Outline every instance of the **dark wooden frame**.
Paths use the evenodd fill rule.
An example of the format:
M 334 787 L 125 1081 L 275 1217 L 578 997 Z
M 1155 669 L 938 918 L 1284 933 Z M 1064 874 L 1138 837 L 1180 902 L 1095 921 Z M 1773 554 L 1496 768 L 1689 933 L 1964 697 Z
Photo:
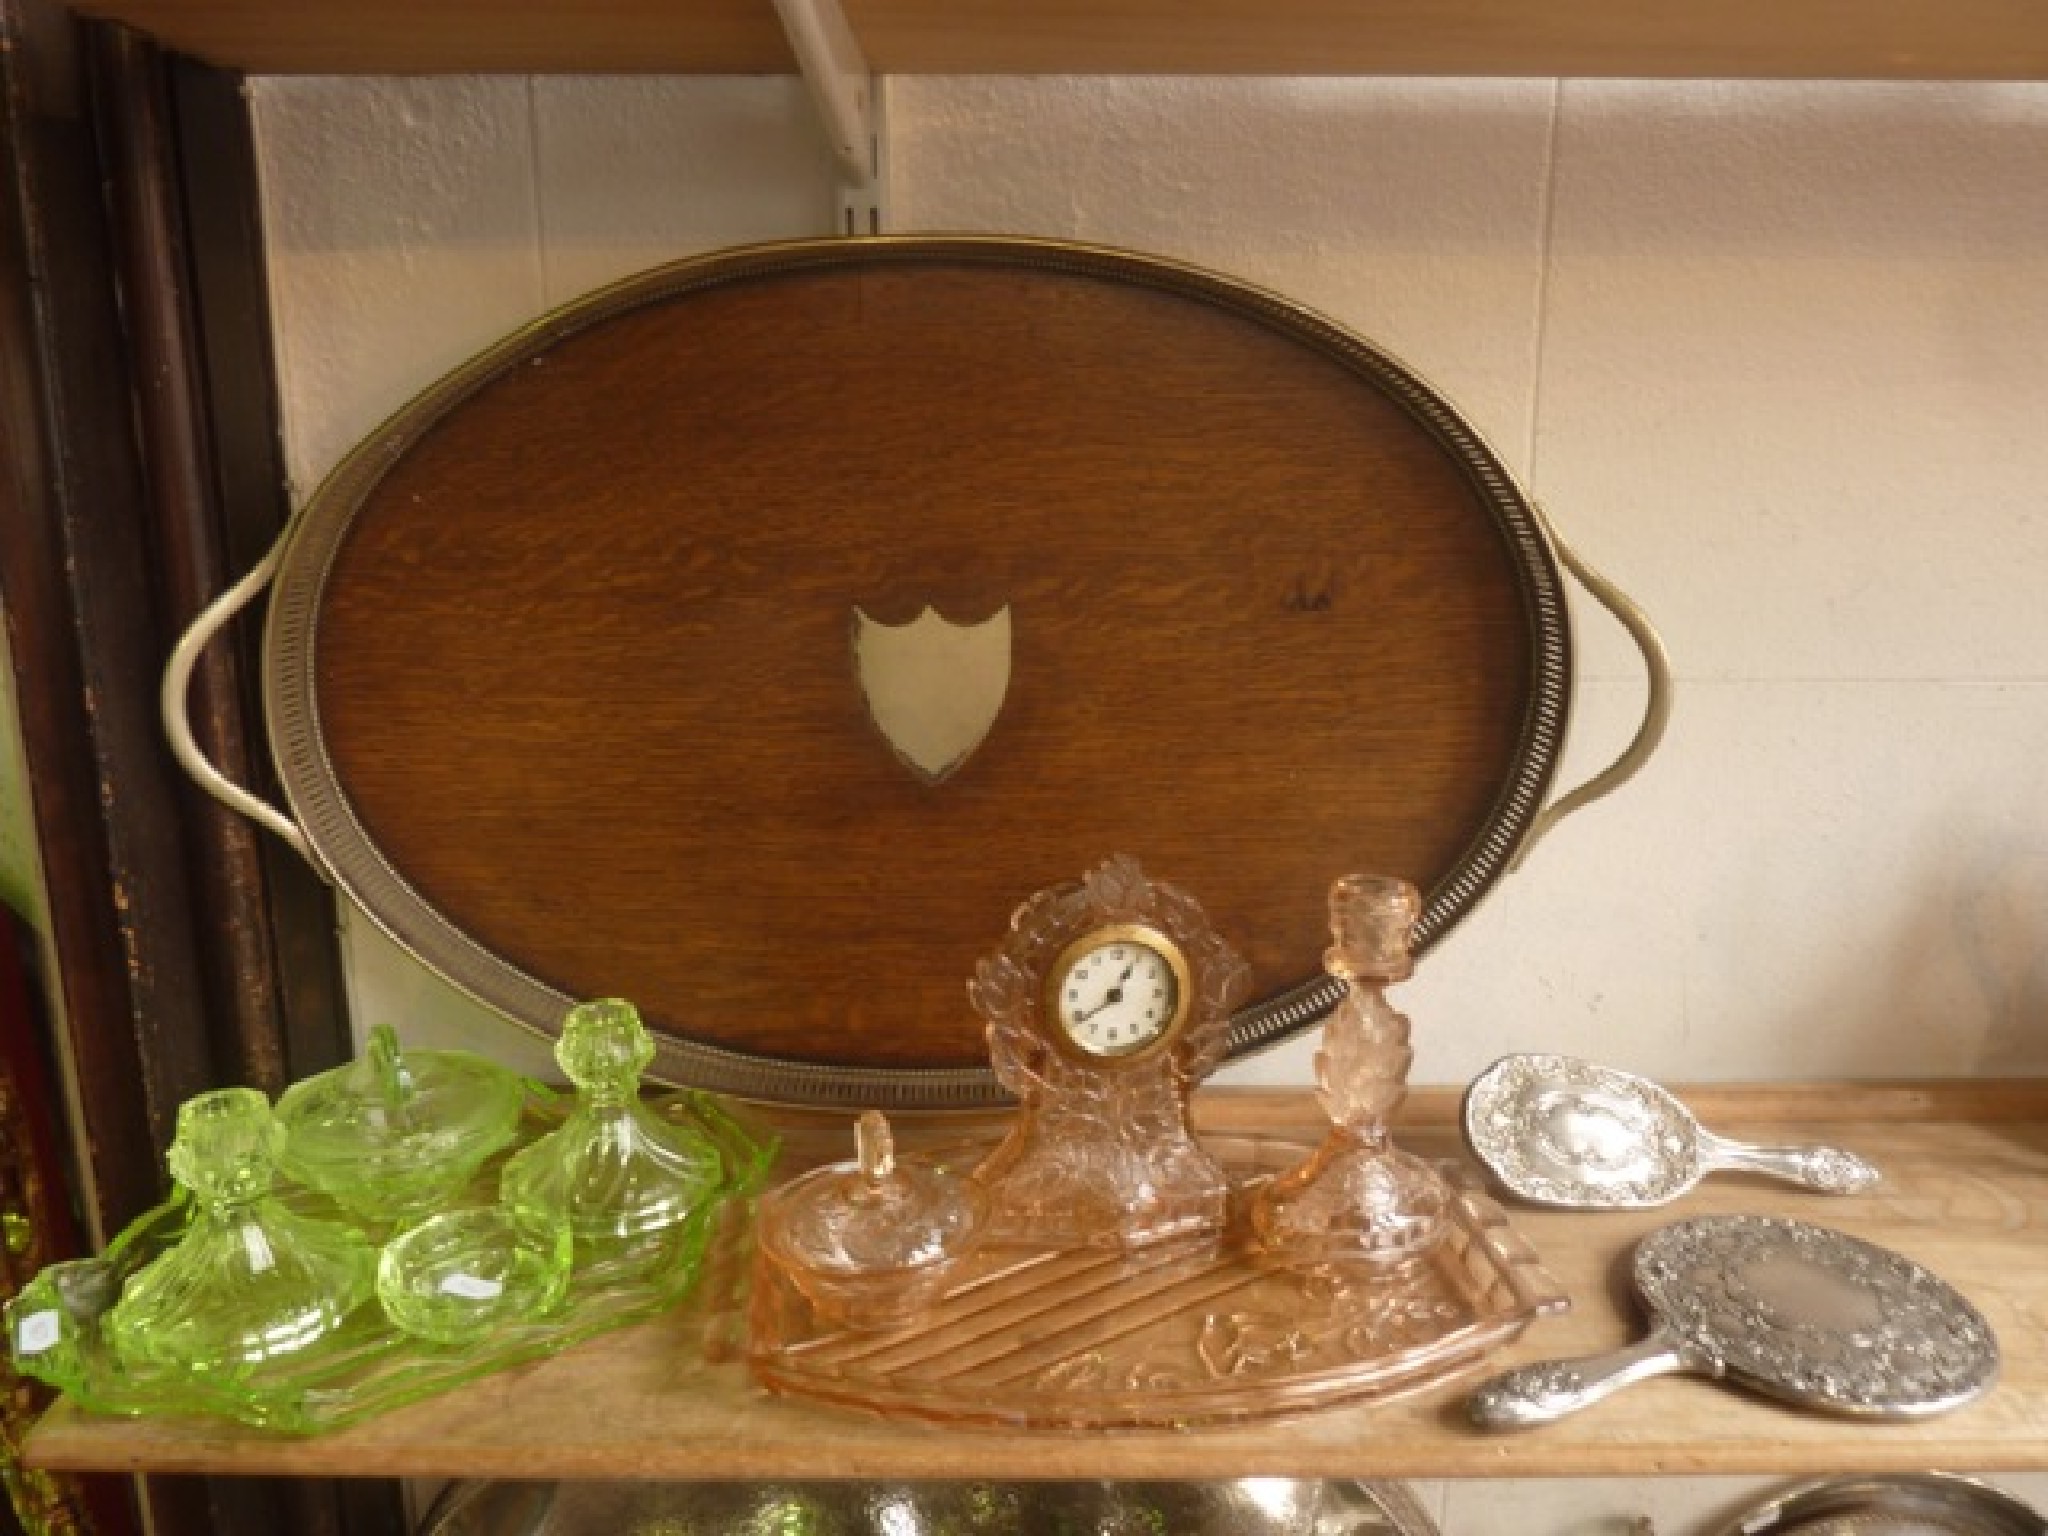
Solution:
M 239 79 L 162 53 L 138 33 L 77 20 L 55 0 L 0 0 L 0 407 L 0 576 L 57 966 L 50 987 L 75 1088 L 73 1192 L 101 1241 L 162 1195 L 162 1156 L 183 1098 L 224 1082 L 275 1089 L 348 1053 L 330 896 L 301 864 L 187 785 L 170 757 L 157 716 L 157 678 L 172 641 L 205 601 L 274 537 L 288 510 L 277 433 L 253 150 Z M 150 1479 L 141 1491 L 158 1532 L 377 1532 L 403 1529 L 395 1485 Z M 192 715 L 200 743 L 233 774 L 262 774 L 248 654 L 222 643 L 206 659 L 193 686 Z

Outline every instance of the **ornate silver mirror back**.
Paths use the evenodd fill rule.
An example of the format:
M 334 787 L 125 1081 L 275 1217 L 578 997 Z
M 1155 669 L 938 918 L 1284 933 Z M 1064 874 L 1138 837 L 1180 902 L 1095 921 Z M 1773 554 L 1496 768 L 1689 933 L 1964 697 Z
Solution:
M 1661 1229 L 1639 1245 L 1634 1266 L 1636 1285 L 1645 1303 L 1694 1348 L 1718 1358 L 1726 1370 L 1772 1393 L 1840 1412 L 1888 1417 L 1923 1416 L 1958 1406 L 1985 1391 L 1996 1374 L 1999 1356 L 1992 1330 L 1981 1314 L 1949 1285 L 1910 1258 L 1831 1229 L 1781 1217 L 1733 1215 L 1700 1218 Z
M 1972 1305 L 1936 1275 L 1902 1255 L 1816 1224 L 1768 1216 L 1724 1214 L 1675 1223 L 1644 1238 L 1634 1257 L 1634 1284 L 1653 1321 L 1646 1339 L 1608 1355 L 1527 1365 L 1484 1382 L 1468 1402 L 1469 1415 L 1483 1428 L 1516 1429 L 1547 1423 L 1601 1400 L 1632 1382 L 1668 1372 L 1728 1376 L 1787 1401 L 1844 1414 L 1885 1418 L 1916 1418 L 1954 1409 L 1984 1393 L 1996 1378 L 2000 1353 L 1989 1323 Z
M 1468 1143 L 1479 1160 L 1514 1194 L 1541 1205 L 1580 1209 L 1649 1208 L 1673 1201 L 1691 1189 L 1703 1175 L 1721 1169 L 1779 1178 L 1830 1194 L 1861 1194 L 1881 1181 L 1877 1168 L 1851 1152 L 1828 1146 L 1763 1146 L 1727 1139 L 1701 1126 L 1677 1098 L 1654 1082 L 1591 1062 L 1548 1053 L 1502 1057 L 1478 1077 L 1466 1093 L 1463 1118 Z

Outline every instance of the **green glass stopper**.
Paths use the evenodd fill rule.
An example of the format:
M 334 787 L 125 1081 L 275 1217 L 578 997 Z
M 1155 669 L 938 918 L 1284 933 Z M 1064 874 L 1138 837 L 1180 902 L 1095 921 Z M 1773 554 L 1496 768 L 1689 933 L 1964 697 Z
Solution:
M 633 1004 L 614 999 L 583 1003 L 569 1011 L 554 1056 L 569 1080 L 590 1103 L 612 1105 L 637 1097 L 641 1076 L 654 1057 L 654 1044 Z

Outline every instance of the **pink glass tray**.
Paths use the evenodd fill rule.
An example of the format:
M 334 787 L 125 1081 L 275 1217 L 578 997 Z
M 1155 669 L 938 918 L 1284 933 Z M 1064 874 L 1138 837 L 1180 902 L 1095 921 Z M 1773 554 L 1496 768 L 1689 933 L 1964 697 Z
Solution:
M 1133 1252 L 990 1246 L 971 1257 L 958 1280 L 929 1311 L 907 1325 L 874 1331 L 848 1331 L 824 1323 L 778 1263 L 757 1257 L 749 1316 L 749 1355 L 758 1380 L 772 1389 L 897 1416 L 968 1425 L 1058 1428 L 1174 1427 L 1271 1418 L 1344 1403 L 1383 1400 L 1462 1377 L 1540 1317 L 1565 1311 L 1569 1300 L 1497 1206 L 1455 1164 L 1442 1167 L 1454 1190 L 1448 1236 L 1426 1255 L 1396 1273 L 1360 1261 L 1285 1268 L 1256 1253 L 1246 1240 L 1245 1209 L 1258 1184 L 1300 1161 L 1311 1144 L 1283 1137 L 1236 1135 L 1205 1138 L 1233 1179 L 1232 1217 L 1223 1237 L 1164 1243 Z

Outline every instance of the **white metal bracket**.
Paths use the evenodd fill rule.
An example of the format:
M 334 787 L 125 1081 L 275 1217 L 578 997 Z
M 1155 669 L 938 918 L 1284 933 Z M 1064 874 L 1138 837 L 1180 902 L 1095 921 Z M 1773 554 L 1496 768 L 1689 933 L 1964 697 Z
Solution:
M 842 179 L 838 187 L 837 228 L 843 235 L 879 235 L 889 228 L 889 189 L 887 105 L 888 92 L 886 77 L 878 75 L 869 78 L 869 136 L 867 146 L 867 176 L 857 183 Z
M 773 0 L 809 90 L 840 173 L 839 222 L 841 232 L 854 235 L 879 233 L 883 224 L 880 90 L 839 0 Z

